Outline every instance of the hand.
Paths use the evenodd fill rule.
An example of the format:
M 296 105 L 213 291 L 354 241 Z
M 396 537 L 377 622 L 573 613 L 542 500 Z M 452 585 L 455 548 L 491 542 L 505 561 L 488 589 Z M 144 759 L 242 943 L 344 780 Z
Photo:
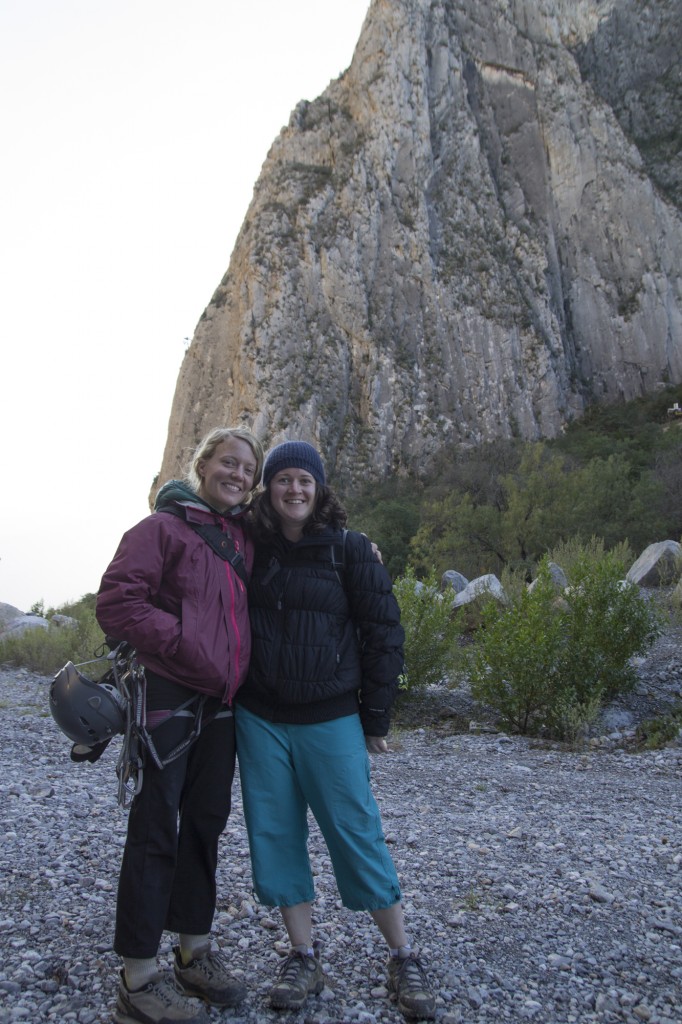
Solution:
M 366 746 L 368 753 L 387 753 L 389 748 L 386 739 L 383 737 L 376 737 L 365 735 Z
M 375 558 L 383 565 L 383 561 L 382 557 L 381 552 L 376 543 L 372 541 L 370 541 L 372 552 Z M 369 540 L 366 533 L 362 533 L 362 536 Z

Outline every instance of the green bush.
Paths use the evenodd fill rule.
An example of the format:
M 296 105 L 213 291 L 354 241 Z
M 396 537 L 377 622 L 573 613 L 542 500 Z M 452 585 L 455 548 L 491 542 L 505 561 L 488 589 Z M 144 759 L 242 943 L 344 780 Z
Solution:
M 475 699 L 491 707 L 510 729 L 524 734 L 550 719 L 552 706 L 556 704 L 561 688 L 558 672 L 564 643 L 564 630 L 561 612 L 556 605 L 556 592 L 546 561 L 540 568 L 535 587 L 531 590 L 525 587 L 510 595 L 510 603 L 505 609 L 492 599 L 483 606 L 482 625 L 471 648 L 469 671 L 472 693 Z
M 660 618 L 655 606 L 642 597 L 638 587 L 622 583 L 623 566 L 613 554 L 602 554 L 594 544 L 577 556 L 567 575 L 570 584 L 564 595 L 558 595 L 550 574 L 548 557 L 541 561 L 534 586 L 511 592 L 509 605 L 505 608 L 491 601 L 483 608 L 483 627 L 476 636 L 468 665 L 473 697 L 492 708 L 509 728 L 522 733 L 541 732 L 560 739 L 574 739 L 596 716 L 604 700 L 630 689 L 636 678 L 629 659 L 646 651 L 660 631 Z
M 665 715 L 643 721 L 637 728 L 637 744 L 640 749 L 660 749 L 675 741 L 682 731 L 682 706 L 675 708 Z
M 572 578 L 576 564 L 582 564 L 587 558 L 590 562 L 597 563 L 605 557 L 606 551 L 606 546 L 603 538 L 593 535 L 588 541 L 584 541 L 577 537 L 573 537 L 559 542 L 548 553 L 549 560 L 560 566 L 568 578 Z M 634 562 L 635 557 L 627 540 L 612 547 L 610 555 L 623 569 Z
M 441 682 L 456 665 L 459 651 L 457 643 L 460 633 L 460 616 L 452 614 L 451 600 L 439 593 L 436 576 L 433 570 L 420 585 L 412 568 L 408 567 L 404 575 L 395 582 L 394 591 L 401 610 L 401 620 L 405 633 L 405 673 L 402 680 L 402 690 L 409 691 Z
M 58 626 L 50 621 L 48 628 L 32 628 L 17 636 L 8 636 L 0 640 L 0 663 L 25 668 L 40 674 L 50 675 L 55 673 L 69 660 L 77 664 L 90 661 L 103 646 L 104 636 L 96 620 L 94 610 L 94 597 L 87 595 L 80 602 L 58 609 L 61 614 L 68 615 L 76 620 L 76 626 Z M 90 677 L 94 679 L 98 673 L 87 671 Z
M 586 703 L 594 693 L 600 692 L 606 701 L 632 689 L 636 682 L 636 673 L 629 659 L 646 651 L 660 633 L 661 623 L 657 607 L 646 599 L 636 585 L 624 582 L 624 568 L 613 551 L 598 559 L 588 552 L 573 565 L 569 578 L 570 586 L 565 596 L 570 610 L 566 618 L 569 642 L 565 646 L 563 671 L 566 678 L 571 678 L 578 700 Z

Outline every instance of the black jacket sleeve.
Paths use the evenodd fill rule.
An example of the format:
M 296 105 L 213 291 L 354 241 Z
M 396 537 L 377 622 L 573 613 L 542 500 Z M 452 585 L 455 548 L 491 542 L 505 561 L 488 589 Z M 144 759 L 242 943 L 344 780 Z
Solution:
M 373 554 L 370 542 L 365 536 L 354 531 L 348 531 L 345 546 L 345 581 L 351 616 L 360 641 L 362 675 L 360 691 L 360 716 L 365 735 L 385 736 L 389 729 L 391 708 L 395 700 L 404 663 L 403 654 L 404 632 L 400 622 L 400 610 L 393 592 L 391 580 L 386 570 Z

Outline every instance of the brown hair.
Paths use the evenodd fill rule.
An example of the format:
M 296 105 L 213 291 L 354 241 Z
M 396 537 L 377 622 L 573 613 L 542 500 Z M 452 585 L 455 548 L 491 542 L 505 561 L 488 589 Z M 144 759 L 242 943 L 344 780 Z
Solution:
M 321 533 L 327 525 L 337 530 L 345 527 L 347 520 L 347 513 L 336 494 L 326 485 L 317 484 L 313 511 L 303 528 L 304 535 Z M 269 488 L 257 495 L 252 506 L 251 519 L 257 539 L 266 542 L 281 530 L 280 517 L 272 506 Z

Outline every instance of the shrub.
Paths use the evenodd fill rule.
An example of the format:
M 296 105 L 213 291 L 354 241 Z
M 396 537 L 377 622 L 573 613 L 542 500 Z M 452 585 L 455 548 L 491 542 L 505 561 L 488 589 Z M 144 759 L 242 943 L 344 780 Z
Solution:
M 682 733 L 682 705 L 672 710 L 667 714 L 656 718 L 644 720 L 637 728 L 637 744 L 642 749 L 660 749 L 677 740 Z
M 534 726 L 547 721 L 560 692 L 558 672 L 564 641 L 563 615 L 555 606 L 556 593 L 546 562 L 540 568 L 535 589 L 522 588 L 511 595 L 509 605 L 505 610 L 495 601 L 486 602 L 483 611 L 483 622 L 471 651 L 469 670 L 472 693 L 476 699 L 491 707 L 511 730 L 526 734 Z
M 26 668 L 36 673 L 48 675 L 55 673 L 69 660 L 77 664 L 91 660 L 102 646 L 104 637 L 95 617 L 93 603 L 86 597 L 75 605 L 68 605 L 58 611 L 76 619 L 77 625 L 73 627 L 50 624 L 47 629 L 40 628 L 30 629 L 17 636 L 8 636 L 0 640 L 0 663 Z M 88 671 L 88 676 L 95 676 Z
M 593 535 L 586 543 L 578 537 L 569 538 L 558 543 L 548 553 L 549 560 L 560 566 L 569 579 L 573 576 L 575 567 L 579 563 L 584 563 L 586 559 L 590 562 L 595 564 L 605 557 L 606 551 L 606 546 L 603 538 Z M 636 559 L 627 540 L 612 547 L 610 557 L 623 567 L 628 566 Z
M 507 726 L 522 733 L 543 732 L 555 737 L 574 739 L 596 716 L 603 701 L 631 688 L 636 677 L 629 659 L 647 649 L 661 630 L 657 609 L 641 595 L 637 587 L 622 583 L 623 566 L 613 554 L 601 554 L 597 544 L 577 555 L 568 575 L 570 587 L 559 597 L 550 575 L 548 557 L 542 559 L 534 588 L 512 592 L 507 609 L 488 601 L 483 612 L 483 624 L 471 652 L 469 668 L 473 696 L 492 708 Z
M 559 696 L 554 711 L 554 717 L 556 722 L 555 731 L 557 736 L 574 746 L 578 745 L 586 736 L 590 728 L 597 719 L 602 705 L 600 692 L 598 691 L 581 701 L 572 688 L 565 693 Z
M 435 571 L 420 583 L 417 579 L 413 569 L 408 567 L 404 575 L 395 582 L 394 591 L 401 610 L 401 619 L 405 634 L 405 672 L 402 682 L 402 689 L 409 691 L 441 682 L 455 666 L 458 658 L 457 642 L 460 632 L 460 616 L 452 614 L 451 602 L 439 593 Z
M 570 611 L 567 617 L 568 641 L 564 650 L 564 675 L 572 681 L 578 701 L 585 702 L 598 690 L 606 701 L 632 689 L 636 682 L 636 675 L 630 659 L 649 648 L 660 631 L 660 619 L 657 607 L 647 600 L 636 585 L 624 582 L 624 567 L 612 551 L 599 559 L 588 553 L 574 564 L 569 578 L 571 584 L 566 594 Z

